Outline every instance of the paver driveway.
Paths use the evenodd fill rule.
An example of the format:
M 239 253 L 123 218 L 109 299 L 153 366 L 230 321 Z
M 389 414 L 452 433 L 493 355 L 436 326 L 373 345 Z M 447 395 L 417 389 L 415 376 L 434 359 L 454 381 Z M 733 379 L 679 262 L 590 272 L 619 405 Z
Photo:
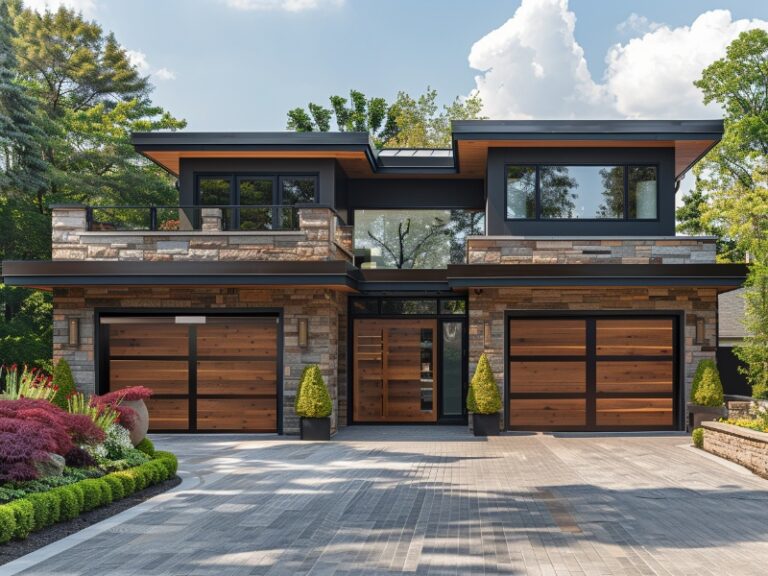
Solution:
M 768 566 L 768 481 L 686 447 L 687 438 L 681 435 L 509 435 L 485 440 L 473 438 L 462 428 L 398 427 L 356 427 L 344 431 L 330 444 L 317 444 L 265 437 L 157 436 L 158 446 L 179 453 L 183 469 L 203 481 L 135 518 L 28 569 L 22 574 L 203 575 L 394 574 L 674 574 L 721 575 L 765 574 Z

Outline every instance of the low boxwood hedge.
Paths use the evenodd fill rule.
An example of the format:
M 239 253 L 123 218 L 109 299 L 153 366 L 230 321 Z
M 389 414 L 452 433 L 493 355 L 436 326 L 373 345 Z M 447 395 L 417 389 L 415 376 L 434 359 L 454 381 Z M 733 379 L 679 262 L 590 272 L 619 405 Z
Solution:
M 85 479 L 72 484 L 52 489 L 46 492 L 33 493 L 19 499 L 0 505 L 0 544 L 13 539 L 24 539 L 32 532 L 39 530 L 60 521 L 71 520 L 84 512 L 120 499 L 154 484 L 159 483 L 171 478 L 176 474 L 178 465 L 176 457 L 168 452 L 156 451 L 152 460 L 133 468 L 108 474 L 99 478 Z

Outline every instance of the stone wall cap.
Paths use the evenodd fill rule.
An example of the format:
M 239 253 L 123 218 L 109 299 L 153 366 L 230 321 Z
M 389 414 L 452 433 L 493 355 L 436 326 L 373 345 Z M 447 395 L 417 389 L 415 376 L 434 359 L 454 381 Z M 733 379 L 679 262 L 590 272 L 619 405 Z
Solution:
M 72 209 L 85 210 L 87 205 L 76 203 L 57 203 L 55 204 L 49 204 L 49 208 L 53 210 L 63 210 Z
M 705 422 L 700 425 L 705 429 L 721 432 L 760 442 L 768 443 L 768 433 L 756 431 L 751 429 L 722 422 Z
M 468 236 L 467 240 L 499 240 L 552 241 L 573 241 L 608 240 L 643 241 L 641 240 L 660 241 L 668 241 L 715 242 L 717 238 L 713 236 L 608 236 L 534 236 L 494 235 L 484 236 L 479 235 L 475 236 Z

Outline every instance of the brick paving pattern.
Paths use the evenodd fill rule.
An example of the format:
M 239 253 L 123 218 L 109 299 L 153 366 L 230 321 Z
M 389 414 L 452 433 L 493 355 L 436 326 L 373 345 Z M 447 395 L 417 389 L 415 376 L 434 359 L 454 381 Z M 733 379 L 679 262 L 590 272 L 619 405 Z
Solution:
M 203 484 L 26 571 L 23 575 L 180 575 L 207 576 L 388 575 L 392 574 L 449 575 L 721 575 L 764 574 L 768 563 L 768 481 L 685 447 L 688 438 L 680 435 L 510 435 L 476 440 L 461 427 L 355 427 L 343 430 L 332 443 L 318 444 L 266 437 L 157 436 L 158 447 L 176 451 L 182 458 L 182 469 L 201 477 Z

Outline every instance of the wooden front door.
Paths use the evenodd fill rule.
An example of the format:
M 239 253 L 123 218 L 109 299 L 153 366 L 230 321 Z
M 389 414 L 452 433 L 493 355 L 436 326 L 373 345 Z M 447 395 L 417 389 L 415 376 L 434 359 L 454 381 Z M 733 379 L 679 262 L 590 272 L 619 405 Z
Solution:
M 677 422 L 676 415 L 677 376 L 676 317 L 597 317 L 535 318 L 522 317 L 509 319 L 508 379 L 509 427 L 513 429 L 570 430 L 674 429 Z
M 435 422 L 437 418 L 436 393 L 437 372 L 436 349 L 437 321 L 414 319 L 393 320 L 387 319 L 360 319 L 354 321 L 354 374 L 353 387 L 354 407 L 353 414 L 355 422 Z
M 233 317 L 229 316 L 189 316 L 118 316 L 101 318 L 100 353 L 102 357 L 100 377 L 106 392 L 140 384 L 154 390 L 148 403 L 151 431 L 228 431 L 277 432 L 278 372 L 278 319 L 274 316 Z

